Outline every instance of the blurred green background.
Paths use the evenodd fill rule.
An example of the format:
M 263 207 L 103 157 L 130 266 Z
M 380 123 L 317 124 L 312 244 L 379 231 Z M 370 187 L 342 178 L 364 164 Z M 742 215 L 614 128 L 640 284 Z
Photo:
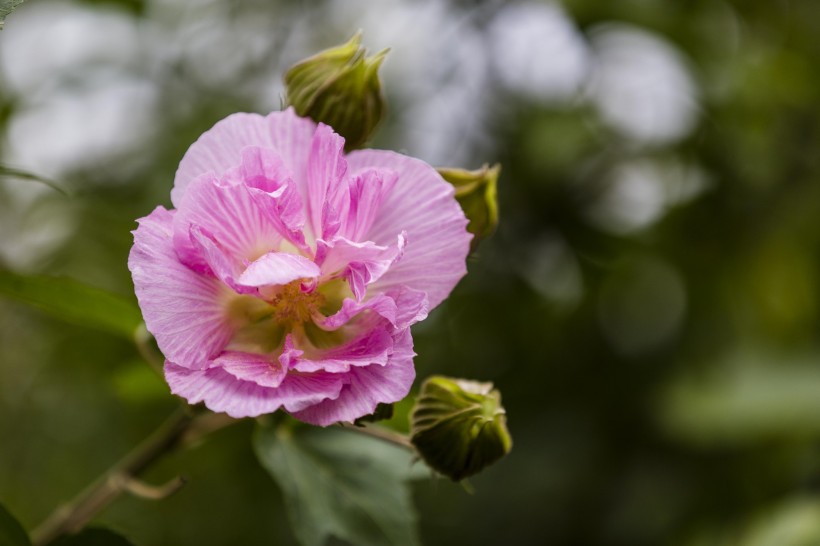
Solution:
M 175 168 L 190 142 L 219 119 L 235 111 L 267 112 L 281 106 L 281 75 L 290 64 L 362 31 L 370 49 L 393 48 L 382 70 L 390 111 L 372 146 L 400 150 L 440 166 L 475 167 L 501 161 L 500 228 L 469 262 L 469 274 L 445 304 L 414 330 L 419 378 L 438 373 L 493 381 L 503 394 L 515 445 L 509 457 L 472 480 L 475 495 L 443 479 L 413 485 L 425 544 L 784 546 L 820 545 L 820 54 L 820 3 L 810 0 L 650 0 L 538 2 L 401 0 L 241 1 L 201 0 L 28 1 L 10 16 L 0 36 L 0 154 L 3 164 L 49 176 L 71 191 L 71 198 L 30 181 L 6 178 L 0 182 L 0 266 L 17 272 L 67 275 L 133 298 L 126 260 L 136 219 L 168 201 Z M 178 404 L 129 343 L 90 329 L 66 325 L 23 305 L 0 299 L 0 500 L 30 528 L 145 437 Z M 191 481 L 179 494 L 157 503 L 124 498 L 102 513 L 99 522 L 124 531 L 142 545 L 295 544 L 276 485 L 255 461 L 248 437 L 252 423 L 242 423 L 164 461 L 146 476 L 157 483 L 182 472 Z

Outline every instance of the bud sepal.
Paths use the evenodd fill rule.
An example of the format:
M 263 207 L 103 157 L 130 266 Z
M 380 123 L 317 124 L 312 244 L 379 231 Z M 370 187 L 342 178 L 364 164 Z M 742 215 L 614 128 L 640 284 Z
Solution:
M 512 446 L 512 440 L 506 426 L 506 413 L 501 403 L 501 394 L 488 382 L 479 382 L 432 375 L 423 384 L 411 416 L 411 441 L 424 461 L 433 469 L 455 481 L 459 481 L 477 473 L 497 461 L 509 452 Z
M 452 168 L 442 168 L 436 169 L 442 177 L 455 188 L 455 196 L 469 221 L 467 230 L 474 235 L 471 245 L 473 251 L 480 241 L 490 236 L 495 230 L 498 224 L 497 182 L 501 169 L 500 165 L 496 164 L 491 167 L 486 164 L 479 170 L 471 170 Z
M 330 126 L 345 139 L 345 147 L 349 150 L 357 148 L 365 143 L 381 121 L 385 108 L 378 71 L 388 52 L 384 50 L 370 57 L 362 46 L 360 31 L 345 44 L 325 50 L 296 64 L 286 72 L 284 79 L 287 89 L 287 103 L 293 107 L 299 115 Z

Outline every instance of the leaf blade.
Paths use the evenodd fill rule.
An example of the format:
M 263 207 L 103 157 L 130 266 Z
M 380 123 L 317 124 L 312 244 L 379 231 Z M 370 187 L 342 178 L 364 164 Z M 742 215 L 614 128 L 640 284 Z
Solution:
M 43 184 L 60 193 L 66 196 L 70 195 L 68 191 L 60 186 L 59 184 L 48 178 L 26 171 L 4 165 L 0 165 L 0 178 L 9 178 L 37 182 Z
M 4 22 L 5 17 L 13 11 L 17 7 L 26 0 L 0 0 L 0 30 L 4 29 L 3 28 Z
M 5 508 L 1 503 L 0 505 L 0 546 L 30 546 L 30 541 L 26 532 L 22 526 Z
M 415 515 L 407 482 L 411 476 L 412 456 L 410 452 L 376 439 L 357 435 L 339 429 L 291 428 L 285 424 L 277 427 L 260 425 L 254 436 L 254 448 L 261 463 L 277 482 L 285 495 L 289 518 L 299 541 L 306 546 L 322 546 L 330 535 L 358 545 L 419 545 Z
M 132 339 L 136 330 L 142 322 L 141 315 L 137 307 L 127 300 L 105 291 L 65 277 L 34 276 L 22 275 L 6 270 L 0 269 L 0 295 L 18 301 L 34 306 L 54 317 L 68 322 L 98 329 Z
M 123 536 L 108 529 L 107 528 L 87 528 L 76 534 L 72 535 L 64 535 L 53 542 L 51 546 L 135 546 L 132 542 Z

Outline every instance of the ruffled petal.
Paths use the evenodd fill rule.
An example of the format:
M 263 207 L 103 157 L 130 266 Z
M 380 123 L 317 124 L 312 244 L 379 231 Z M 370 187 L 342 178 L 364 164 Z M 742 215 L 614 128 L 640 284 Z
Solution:
M 359 302 L 364 298 L 367 286 L 382 277 L 394 263 L 402 257 L 406 243 L 406 233 L 400 233 L 393 244 L 389 246 L 382 246 L 369 242 L 357 243 L 341 237 L 334 237 L 329 243 L 322 240 L 317 241 L 316 262 L 321 266 L 322 274 L 326 276 L 331 276 L 337 273 L 348 279 L 351 290 Z
M 248 147 L 242 150 L 242 162 L 238 170 L 237 177 L 247 186 L 251 196 L 262 209 L 266 211 L 281 234 L 299 249 L 308 250 L 303 233 L 303 228 L 305 223 L 304 206 L 291 175 L 280 156 L 271 150 L 257 147 Z
M 351 366 L 387 365 L 389 355 L 393 350 L 393 338 L 386 328 L 378 326 L 344 344 L 329 350 L 317 351 L 312 354 L 310 359 L 300 358 L 293 363 L 293 368 L 299 371 L 306 372 L 324 371 L 334 373 L 348 372 Z
M 294 365 L 297 360 L 303 353 L 303 351 L 295 347 L 292 334 L 287 334 L 284 343 L 282 352 L 278 359 L 283 368 L 288 370 L 294 367 Z
M 380 366 L 353 367 L 346 376 L 347 381 L 338 397 L 326 400 L 293 414 L 297 418 L 308 423 L 325 426 L 338 422 L 352 422 L 356 419 L 374 412 L 379 403 L 391 403 L 399 401 L 407 395 L 415 377 L 413 362 L 414 357 L 412 339 L 409 328 L 395 334 L 394 351 L 386 365 Z
M 282 157 L 271 149 L 257 146 L 247 146 L 241 150 L 241 161 L 238 176 L 248 187 L 256 188 L 266 192 L 275 192 L 293 178 Z
M 253 382 L 262 387 L 278 387 L 283 381 L 287 374 L 287 368 L 282 366 L 278 360 L 273 360 L 262 355 L 242 352 L 224 352 L 213 361 L 213 366 L 221 368 L 237 379 Z
M 429 309 L 426 293 L 414 290 L 401 288 L 394 288 L 361 303 L 347 297 L 342 303 L 342 307 L 335 314 L 323 319 L 317 320 L 317 325 L 326 330 L 335 330 L 348 323 L 355 317 L 364 312 L 373 312 L 390 322 L 393 327 L 400 329 L 404 329 L 427 317 Z
M 213 236 L 204 229 L 192 224 L 189 228 L 189 238 L 191 245 L 183 251 L 187 259 L 181 259 L 182 262 L 192 266 L 197 271 L 201 271 L 212 274 L 238 293 L 247 294 L 258 292 L 255 288 L 239 285 L 236 280 L 240 271 L 238 263 L 232 259 Z M 177 254 L 180 255 L 180 248 L 176 247 Z M 202 268 L 203 263 L 207 268 Z
M 128 265 L 133 277 L 136 293 L 147 328 L 156 339 L 160 349 L 166 357 L 187 368 L 196 369 L 206 367 L 210 359 L 219 353 L 229 341 L 233 332 L 227 321 L 224 305 L 229 292 L 219 280 L 195 272 L 179 262 L 172 244 L 172 232 L 173 214 L 159 206 L 148 216 L 139 220 L 139 228 L 133 232 L 135 243 L 130 252 Z
M 245 286 L 259 287 L 273 285 L 284 285 L 299 279 L 316 279 L 320 274 L 320 268 L 313 262 L 302 256 L 283 252 L 271 252 L 262 256 L 248 266 L 246 270 L 239 277 L 238 282 Z
M 397 172 L 398 180 L 392 190 L 385 198 L 365 238 L 381 245 L 386 245 L 399 233 L 406 229 L 410 244 L 401 260 L 378 281 L 368 289 L 382 292 L 392 287 L 403 286 L 426 292 L 431 309 L 438 305 L 451 291 L 466 272 L 466 262 L 471 236 L 466 230 L 467 220 L 454 197 L 454 189 L 443 180 L 433 168 L 422 161 L 393 152 L 378 150 L 353 151 L 348 157 L 349 171 L 353 176 L 369 168 L 389 169 Z
M 326 238 L 336 233 L 339 227 L 339 204 L 342 197 L 343 187 L 341 183 L 347 170 L 347 163 L 344 157 L 344 139 L 333 131 L 331 127 L 320 123 L 317 128 L 312 140 L 307 167 L 307 208 L 313 234 L 315 239 Z
M 233 418 L 252 417 L 273 412 L 283 407 L 289 411 L 296 412 L 326 400 L 338 398 L 343 385 L 342 377 L 337 374 L 288 374 L 279 386 L 275 388 L 261 386 L 255 382 L 238 379 L 226 371 L 218 367 L 201 370 L 191 370 L 166 361 L 165 368 L 165 376 L 172 393 L 182 397 L 192 404 L 203 402 L 211 411 L 228 413 Z
M 190 238 L 191 226 L 195 226 L 208 233 L 235 262 L 242 265 L 278 247 L 282 240 L 282 236 L 268 214 L 258 206 L 243 184 L 224 185 L 211 175 L 204 175 L 190 182 L 174 220 L 174 243 L 181 258 L 196 268 L 198 264 L 190 262 L 190 256 L 197 256 L 196 248 Z
M 339 234 L 347 239 L 354 241 L 364 241 L 386 196 L 392 191 L 398 178 L 397 172 L 387 169 L 367 169 L 350 178 L 347 188 L 347 194 L 340 207 L 340 227 Z
M 298 117 L 291 107 L 282 112 L 274 112 L 265 117 L 257 114 L 236 113 L 216 123 L 212 128 L 201 135 L 197 141 L 193 143 L 184 156 L 176 173 L 171 199 L 175 207 L 179 208 L 182 198 L 191 182 L 201 175 L 208 173 L 220 176 L 231 168 L 236 166 L 242 150 L 249 145 L 272 149 L 279 155 L 297 183 L 306 187 L 306 164 L 311 142 L 316 126 L 310 119 Z

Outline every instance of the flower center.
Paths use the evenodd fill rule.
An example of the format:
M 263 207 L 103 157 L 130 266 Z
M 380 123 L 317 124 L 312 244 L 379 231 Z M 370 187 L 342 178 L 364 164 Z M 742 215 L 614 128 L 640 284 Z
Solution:
M 261 294 L 264 299 L 247 295 L 231 294 L 226 306 L 227 316 L 234 330 L 234 335 L 225 350 L 265 354 L 273 353 L 282 347 L 285 337 L 289 332 L 294 334 L 301 349 L 327 348 L 344 342 L 344 335 L 338 331 L 326 332 L 314 324 L 314 317 L 332 315 L 340 309 L 344 298 L 351 295 L 346 282 L 336 278 L 317 287 L 305 287 L 302 280 L 294 281 L 286 285 L 262 289 Z
M 270 300 L 270 304 L 273 309 L 273 319 L 282 326 L 291 329 L 298 325 L 310 320 L 313 315 L 324 303 L 325 298 L 318 290 L 312 289 L 308 291 L 303 290 L 303 281 L 294 281 L 278 289 Z

